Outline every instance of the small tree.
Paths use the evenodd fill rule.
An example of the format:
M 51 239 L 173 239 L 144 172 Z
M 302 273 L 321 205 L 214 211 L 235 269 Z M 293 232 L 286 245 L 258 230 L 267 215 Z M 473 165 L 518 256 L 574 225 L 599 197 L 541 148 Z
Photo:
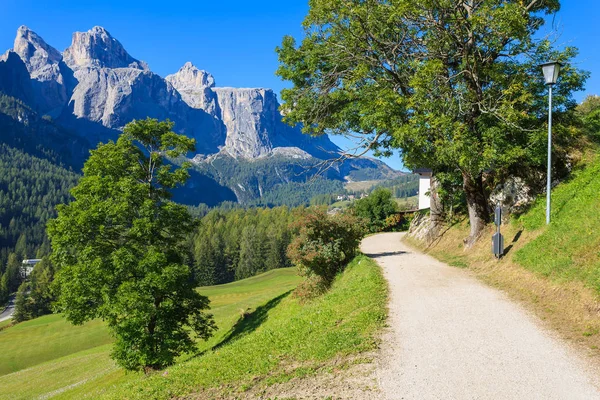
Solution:
M 367 220 L 371 232 L 378 232 L 383 230 L 387 227 L 386 219 L 398 211 L 398 206 L 392 197 L 391 193 L 389 190 L 382 188 L 377 188 L 367 197 L 356 201 L 354 205 L 354 212 L 356 216 Z
M 295 224 L 298 234 L 290 244 L 288 250 L 288 255 L 291 260 L 300 270 L 301 274 L 308 277 L 317 276 L 328 286 L 332 282 L 336 275 L 344 269 L 346 265 L 355 255 L 365 230 L 360 220 L 350 215 L 343 215 L 329 216 L 323 209 L 314 209 Z
M 74 202 L 58 207 L 58 217 L 48 223 L 48 233 L 52 243 L 52 259 L 58 270 L 56 283 L 59 294 L 58 307 L 72 323 L 77 324 L 99 317 L 106 321 L 116 339 L 112 355 L 120 365 L 130 370 L 148 370 L 161 368 L 173 363 L 176 356 L 195 348 L 191 334 L 208 339 L 214 328 L 212 317 L 204 312 L 208 307 L 209 300 L 195 291 L 193 272 L 186 263 L 185 240 L 196 224 L 185 207 L 169 201 L 169 190 L 186 181 L 188 162 L 174 170 L 165 161 L 165 156 L 176 157 L 183 155 L 194 148 L 194 140 L 172 132 L 173 123 L 147 119 L 128 123 L 118 141 L 99 145 L 85 164 L 83 177 L 72 191 Z

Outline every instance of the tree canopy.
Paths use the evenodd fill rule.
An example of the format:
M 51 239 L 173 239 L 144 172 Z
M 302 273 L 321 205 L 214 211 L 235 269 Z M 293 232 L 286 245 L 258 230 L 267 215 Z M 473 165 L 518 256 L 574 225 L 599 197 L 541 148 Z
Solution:
M 539 63 L 554 59 L 564 63 L 559 81 L 554 91 L 556 152 L 568 145 L 574 134 L 568 127 L 576 104 L 571 94 L 582 87 L 588 74 L 573 67 L 571 61 L 577 52 L 574 47 L 557 50 L 548 39 L 536 36 L 547 14 L 555 13 L 560 7 L 559 0 L 311 0 L 309 12 L 304 22 L 305 37 L 300 44 L 288 35 L 277 50 L 280 62 L 277 74 L 293 84 L 282 92 L 282 108 L 289 123 L 303 123 L 305 133 L 318 134 L 328 133 L 359 137 L 359 146 L 385 153 L 394 147 L 401 148 L 404 165 L 410 168 L 427 167 L 436 172 L 453 173 L 461 177 L 471 223 L 470 244 L 476 239 L 489 218 L 488 200 L 491 189 L 508 176 L 541 167 L 545 160 L 547 97 Z
M 57 269 L 58 306 L 68 320 L 76 324 L 98 317 L 106 321 L 116 338 L 112 355 L 121 366 L 132 370 L 161 368 L 174 362 L 175 357 L 194 348 L 193 336 L 206 339 L 214 328 L 212 317 L 204 312 L 208 307 L 209 300 L 197 292 L 186 248 L 186 238 L 194 230 L 195 222 L 186 207 L 170 202 L 169 190 L 184 183 L 187 178 L 187 163 L 176 169 L 166 162 L 165 156 L 176 157 L 183 155 L 194 148 L 194 140 L 172 132 L 173 123 L 148 119 L 129 123 L 117 141 L 99 145 L 84 165 L 82 178 L 71 192 L 74 199 L 70 204 L 58 206 L 58 217 L 47 224 L 52 246 L 52 260 Z

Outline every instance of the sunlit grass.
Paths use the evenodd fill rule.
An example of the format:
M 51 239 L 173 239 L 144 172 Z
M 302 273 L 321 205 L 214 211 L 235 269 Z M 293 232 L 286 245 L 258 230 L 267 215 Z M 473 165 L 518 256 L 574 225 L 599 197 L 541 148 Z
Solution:
M 0 375 L 0 398 L 13 399 L 26 399 L 49 395 L 68 398 L 81 398 L 91 391 L 100 390 L 131 380 L 139 379 L 140 375 L 132 373 L 127 374 L 109 358 L 111 338 L 107 329 L 101 321 L 92 321 L 82 326 L 72 326 L 60 315 L 49 315 L 15 325 L 0 331 Z M 208 349 L 221 341 L 229 332 L 241 314 L 241 310 L 251 310 L 294 288 L 301 279 L 293 268 L 275 270 L 244 280 L 224 285 L 199 288 L 199 292 L 210 297 L 213 314 L 219 329 L 209 342 L 199 342 L 199 351 Z

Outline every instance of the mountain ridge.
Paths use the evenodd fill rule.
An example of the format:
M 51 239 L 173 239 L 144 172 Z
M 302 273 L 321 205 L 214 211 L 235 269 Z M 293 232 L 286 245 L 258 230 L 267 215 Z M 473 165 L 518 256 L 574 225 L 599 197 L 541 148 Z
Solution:
M 71 44 L 61 53 L 24 25 L 17 30 L 14 46 L 0 58 L 0 91 L 23 101 L 41 116 L 46 115 L 59 126 L 78 135 L 95 147 L 95 143 L 115 139 L 126 124 L 135 119 L 156 118 L 160 120 L 169 119 L 174 122 L 176 131 L 196 139 L 197 151 L 189 157 L 199 171 L 207 169 L 201 166 L 221 155 L 229 164 L 242 163 L 255 171 L 256 176 L 228 188 L 237 194 L 239 186 L 252 186 L 263 170 L 248 165 L 259 159 L 277 159 L 277 163 L 302 159 L 308 167 L 339 156 L 342 152 L 326 135 L 315 137 L 303 134 L 298 126 L 292 127 L 283 122 L 276 94 L 269 88 L 242 88 L 218 87 L 213 75 L 187 62 L 176 72 L 163 77 L 151 71 L 148 64 L 131 56 L 120 42 L 104 28 L 96 26 L 86 32 L 73 32 Z M 328 179 L 344 180 L 350 171 L 361 168 L 381 169 L 381 177 L 395 175 L 395 171 L 378 160 L 364 158 L 341 163 L 328 174 Z M 296 181 L 305 182 L 310 176 L 310 172 L 307 177 L 288 176 L 281 182 Z M 248 191 L 262 197 L 265 188 L 254 187 Z M 218 174 L 222 183 L 235 181 L 234 177 L 224 177 L 222 173 Z

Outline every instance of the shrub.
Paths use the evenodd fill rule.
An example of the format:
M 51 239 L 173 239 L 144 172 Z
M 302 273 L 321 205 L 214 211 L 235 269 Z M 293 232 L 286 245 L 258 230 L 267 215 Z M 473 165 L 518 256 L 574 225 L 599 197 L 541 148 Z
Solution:
M 412 214 L 404 214 L 397 213 L 399 214 L 393 214 L 389 216 L 385 219 L 384 226 L 383 230 L 387 232 L 392 231 L 396 232 L 401 231 L 405 231 L 409 229 L 412 218 Z
M 302 275 L 312 279 L 316 276 L 328 287 L 335 277 L 355 255 L 361 239 L 365 231 L 362 221 L 353 216 L 346 214 L 331 216 L 321 209 L 316 209 L 309 212 L 295 224 L 297 235 L 288 248 L 288 256 L 299 269 Z
M 398 206 L 392 197 L 391 193 L 389 190 L 382 188 L 378 188 L 367 197 L 355 202 L 354 208 L 354 212 L 356 216 L 367 220 L 370 232 L 379 232 L 385 230 L 389 225 L 386 219 L 398 212 Z

